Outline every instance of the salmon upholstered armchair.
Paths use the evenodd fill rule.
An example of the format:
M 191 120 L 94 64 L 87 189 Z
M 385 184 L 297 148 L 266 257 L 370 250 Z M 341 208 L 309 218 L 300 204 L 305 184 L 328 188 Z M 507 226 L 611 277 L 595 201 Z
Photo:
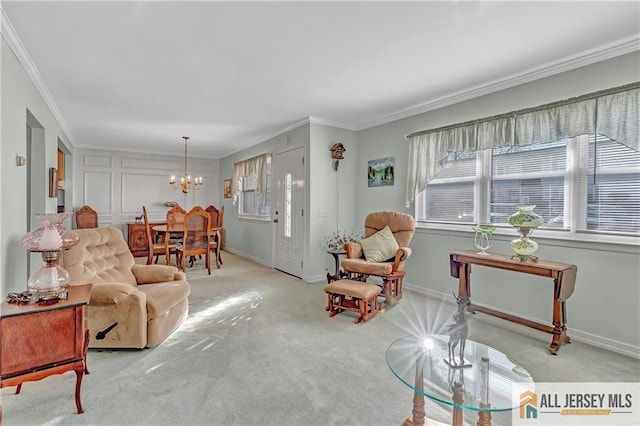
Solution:
M 381 277 L 383 290 L 381 294 L 385 297 L 386 304 L 392 305 L 398 302 L 402 297 L 402 283 L 405 272 L 405 264 L 411 253 L 409 246 L 415 232 L 415 220 L 411 215 L 399 212 L 387 211 L 369 213 L 365 220 L 365 238 L 359 242 L 345 244 L 346 257 L 342 260 L 341 265 L 349 280 L 366 281 L 369 276 Z

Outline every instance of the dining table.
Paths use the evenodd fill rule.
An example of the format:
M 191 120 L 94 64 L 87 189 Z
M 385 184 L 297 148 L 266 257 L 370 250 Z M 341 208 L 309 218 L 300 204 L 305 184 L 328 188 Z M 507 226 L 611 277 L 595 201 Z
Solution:
M 173 226 L 169 228 L 167 224 L 162 224 L 158 225 L 152 226 L 152 230 L 154 233 L 154 238 L 158 242 L 161 236 L 165 244 L 165 255 L 167 264 L 169 264 L 169 241 L 172 236 L 176 237 L 184 235 L 184 229 L 183 225 L 177 226 Z M 221 227 L 211 227 L 210 232 L 210 237 L 214 237 L 218 244 L 216 251 L 216 263 L 218 267 L 221 263 L 220 249 L 221 233 Z M 195 261 L 195 257 L 191 256 L 189 260 L 189 266 L 192 266 Z

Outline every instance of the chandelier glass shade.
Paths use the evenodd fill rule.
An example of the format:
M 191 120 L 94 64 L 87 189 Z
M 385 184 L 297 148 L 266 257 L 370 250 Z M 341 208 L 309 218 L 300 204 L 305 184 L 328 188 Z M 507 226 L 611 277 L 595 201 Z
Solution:
M 190 192 L 191 188 L 196 189 L 200 189 L 203 183 L 203 178 L 200 176 L 192 179 L 188 172 L 187 142 L 190 137 L 183 136 L 184 141 L 185 145 L 184 166 L 184 173 L 180 180 L 180 184 L 176 180 L 176 176 L 174 175 L 171 176 L 169 182 L 171 189 L 176 190 L 180 188 L 182 192 L 186 194 L 186 193 Z

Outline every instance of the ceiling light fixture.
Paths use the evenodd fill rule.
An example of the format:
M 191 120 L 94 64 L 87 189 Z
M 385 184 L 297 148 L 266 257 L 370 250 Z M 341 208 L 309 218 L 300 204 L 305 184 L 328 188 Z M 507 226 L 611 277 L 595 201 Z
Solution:
M 186 194 L 190 191 L 192 182 L 191 183 L 191 178 L 188 173 L 187 160 L 187 142 L 190 137 L 183 136 L 185 144 L 184 169 L 184 173 L 181 179 L 180 184 L 177 184 L 175 175 L 171 175 L 169 182 L 171 189 L 175 190 L 179 188 Z M 203 177 L 194 177 L 193 188 L 199 190 L 203 183 Z

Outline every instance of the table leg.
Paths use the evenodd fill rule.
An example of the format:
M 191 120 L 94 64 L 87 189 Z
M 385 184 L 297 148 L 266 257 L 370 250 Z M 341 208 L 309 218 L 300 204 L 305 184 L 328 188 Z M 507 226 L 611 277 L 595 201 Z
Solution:
M 339 280 L 340 279 L 339 260 L 339 255 L 335 253 L 329 253 L 334 257 L 335 267 L 335 271 L 334 275 L 327 273 L 327 279 L 328 283 Z
M 75 389 L 75 398 L 78 414 L 82 414 L 84 411 L 81 401 L 80 394 L 81 385 L 85 366 L 83 362 L 80 366 L 75 369 L 76 375 L 77 377 Z
M 470 303 L 471 292 L 470 289 L 470 278 L 471 268 L 469 264 L 463 263 L 459 263 L 459 282 L 458 297 L 462 299 L 466 299 Z
M 556 355 L 560 347 L 564 343 L 570 343 L 570 339 L 567 335 L 566 330 L 566 307 L 564 301 L 559 301 L 560 284 L 557 278 L 554 282 L 554 286 L 553 315 L 552 324 L 553 322 L 553 332 L 552 341 L 548 349 L 551 354 Z
M 461 406 L 464 402 L 464 388 L 462 382 L 455 382 L 452 387 L 453 393 L 453 400 L 456 405 L 455 405 L 453 409 L 452 422 L 452 426 L 463 426 L 463 414 Z
M 478 426 L 491 426 L 491 412 L 489 411 L 479 411 L 478 414 L 478 420 L 476 424 Z
M 425 355 L 421 354 L 416 361 L 415 386 L 413 401 L 412 415 L 404 421 L 403 426 L 423 426 L 425 423 L 425 402 L 423 392 L 424 387 L 423 376 L 423 366 Z

